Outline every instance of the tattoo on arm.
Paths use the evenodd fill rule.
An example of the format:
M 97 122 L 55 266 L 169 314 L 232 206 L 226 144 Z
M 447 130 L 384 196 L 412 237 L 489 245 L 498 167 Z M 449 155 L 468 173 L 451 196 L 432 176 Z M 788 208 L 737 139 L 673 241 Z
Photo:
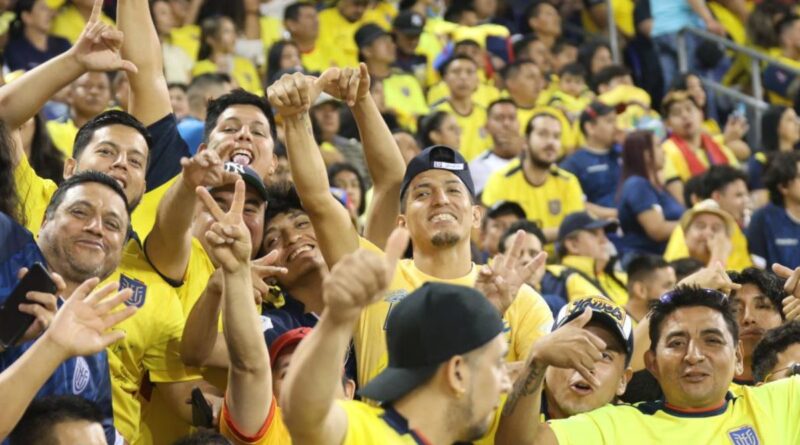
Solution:
M 527 373 L 516 381 L 504 407 L 502 414 L 504 416 L 508 416 L 512 415 L 520 398 L 535 394 L 541 387 L 547 367 L 532 362 L 528 367 Z

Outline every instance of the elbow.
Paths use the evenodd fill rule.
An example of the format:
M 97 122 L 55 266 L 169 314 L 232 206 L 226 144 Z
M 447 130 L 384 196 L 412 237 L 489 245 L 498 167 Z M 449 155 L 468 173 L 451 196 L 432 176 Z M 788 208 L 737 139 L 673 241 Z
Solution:
M 267 363 L 268 365 L 268 359 L 266 355 L 254 354 L 243 357 L 239 354 L 230 353 L 230 368 L 235 372 L 239 374 L 251 376 L 258 376 L 262 375 L 266 376 L 268 372 Z
M 180 349 L 180 354 L 181 360 L 184 365 L 191 367 L 202 367 L 206 365 L 207 357 L 200 353 L 199 348 L 193 347 L 182 341 Z

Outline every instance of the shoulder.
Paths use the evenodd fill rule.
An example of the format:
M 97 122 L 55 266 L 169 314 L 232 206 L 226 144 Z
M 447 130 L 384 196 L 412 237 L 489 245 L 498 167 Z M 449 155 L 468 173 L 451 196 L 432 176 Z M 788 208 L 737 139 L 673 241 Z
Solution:
M 553 177 L 566 182 L 573 182 L 578 183 L 577 177 L 572 173 L 560 167 L 554 166 L 550 172 Z

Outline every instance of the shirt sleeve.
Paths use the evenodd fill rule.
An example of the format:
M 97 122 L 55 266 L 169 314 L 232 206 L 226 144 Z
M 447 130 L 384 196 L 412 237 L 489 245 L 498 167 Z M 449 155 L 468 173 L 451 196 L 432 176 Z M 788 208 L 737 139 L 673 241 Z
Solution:
M 636 216 L 655 207 L 659 202 L 657 194 L 651 185 L 643 178 L 635 177 L 624 187 L 621 198 L 623 205 L 628 205 Z
M 571 213 L 581 211 L 585 209 L 584 194 L 577 177 L 571 176 L 568 183 L 567 188 L 566 202 L 564 204 L 564 210 L 563 215 L 567 215 Z
M 148 169 L 146 177 L 147 191 L 157 188 L 181 172 L 180 158 L 191 156 L 187 145 L 180 136 L 177 127 L 177 121 L 174 114 L 169 114 L 148 127 L 152 140 Z
M 746 230 L 746 235 L 748 248 L 754 263 L 760 267 L 767 267 L 768 250 L 765 232 L 766 228 L 764 223 L 765 215 L 763 211 L 754 214 L 752 219 Z
M 227 406 L 227 401 L 223 402 L 220 424 L 220 433 L 231 441 L 236 445 L 291 445 L 291 440 L 280 411 L 277 405 L 275 398 L 273 396 L 268 414 L 261 428 L 255 435 L 251 436 L 244 435 L 240 430 L 231 416 Z
M 552 314 L 546 302 L 536 291 L 527 285 L 523 285 L 518 292 L 517 296 L 505 315 L 511 327 L 511 349 L 509 353 L 509 361 L 520 361 L 526 359 L 534 342 L 539 338 L 549 332 L 553 324 Z
M 22 156 L 14 170 L 14 179 L 18 197 L 23 206 L 23 212 L 25 219 L 25 227 L 33 233 L 38 233 L 40 227 L 43 221 L 45 211 L 50 199 L 55 192 L 57 185 L 52 181 L 39 177 L 29 163 L 27 157 Z
M 162 382 L 180 382 L 200 379 L 201 375 L 184 365 L 180 357 L 180 344 L 185 322 L 181 306 L 177 295 L 173 292 L 167 292 L 157 296 L 164 300 L 158 311 L 151 314 L 159 317 L 157 325 L 161 329 L 160 334 L 145 353 L 144 360 L 145 367 L 149 372 L 151 381 L 155 383 Z

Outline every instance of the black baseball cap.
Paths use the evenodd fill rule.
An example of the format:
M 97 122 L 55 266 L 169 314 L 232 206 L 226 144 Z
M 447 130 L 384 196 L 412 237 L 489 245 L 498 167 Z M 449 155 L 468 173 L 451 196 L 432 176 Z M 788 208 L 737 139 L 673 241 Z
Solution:
M 487 211 L 487 217 L 491 219 L 508 214 L 512 214 L 519 217 L 521 219 L 526 219 L 527 217 L 525 210 L 517 202 L 511 201 L 501 200 L 492 205 Z
M 434 169 L 438 169 L 450 171 L 458 177 L 464 184 L 468 190 L 471 196 L 475 196 L 474 185 L 467 162 L 459 152 L 449 147 L 442 145 L 435 145 L 425 149 L 411 160 L 408 165 L 401 186 L 400 197 L 404 195 L 411 181 L 418 175 L 426 171 Z
M 408 35 L 417 36 L 422 33 L 425 25 L 425 17 L 419 13 L 409 10 L 398 13 L 392 24 L 392 29 L 397 32 Z
M 454 356 L 472 351 L 486 344 L 503 332 L 503 322 L 497 310 L 480 291 L 471 288 L 452 284 L 428 282 L 414 291 L 392 308 L 386 324 L 386 337 L 388 353 L 388 367 L 358 392 L 362 397 L 386 403 L 399 399 L 431 378 L 440 365 Z
M 562 241 L 571 234 L 580 230 L 591 230 L 603 228 L 607 232 L 615 232 L 618 226 L 617 221 L 596 219 L 586 211 L 572 213 L 566 216 L 559 227 L 558 236 L 558 241 Z
M 554 331 L 578 317 L 588 308 L 592 311 L 591 321 L 599 323 L 605 327 L 620 340 L 626 354 L 625 366 L 628 366 L 632 357 L 634 346 L 633 322 L 624 309 L 605 297 L 593 296 L 572 301 L 561 308 L 555 320 L 552 331 Z
M 223 169 L 227 172 L 239 174 L 242 178 L 247 186 L 252 187 L 264 201 L 267 201 L 267 192 L 266 187 L 262 179 L 254 170 L 247 166 L 233 162 L 226 162 Z
M 616 109 L 599 101 L 593 101 L 582 111 L 579 117 L 579 124 L 581 129 L 588 122 L 593 122 L 599 117 L 610 114 L 616 111 Z
M 374 41 L 380 37 L 390 34 L 379 26 L 372 23 L 367 23 L 359 28 L 355 34 L 355 41 L 358 48 L 363 48 L 370 45 Z

